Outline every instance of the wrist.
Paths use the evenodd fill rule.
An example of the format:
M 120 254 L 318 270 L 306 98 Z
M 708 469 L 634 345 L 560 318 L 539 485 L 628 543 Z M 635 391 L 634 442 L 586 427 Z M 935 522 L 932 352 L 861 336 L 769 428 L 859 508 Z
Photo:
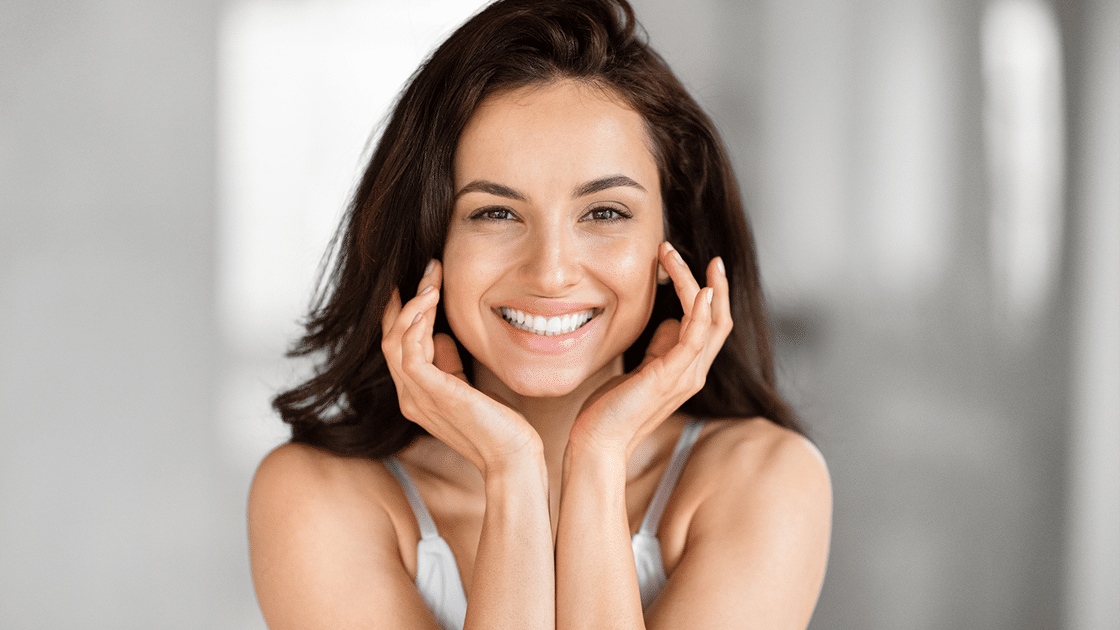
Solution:
M 570 435 L 565 451 L 565 463 L 572 457 L 590 463 L 598 462 L 607 463 L 621 461 L 624 467 L 629 460 L 632 450 L 631 445 L 626 441 L 597 434 L 593 431 L 574 427 Z
M 547 471 L 544 455 L 543 445 L 538 435 L 533 435 L 524 445 L 517 449 L 500 455 L 486 458 L 479 470 L 488 487 L 493 483 L 501 483 L 520 478 L 539 479 L 547 479 Z
M 563 479 L 567 482 L 571 480 L 574 472 L 580 476 L 596 480 L 594 484 L 604 484 L 604 488 L 618 486 L 625 487 L 626 470 L 629 459 L 629 453 L 625 445 L 608 442 L 599 442 L 592 440 L 570 440 L 565 450 L 563 462 Z

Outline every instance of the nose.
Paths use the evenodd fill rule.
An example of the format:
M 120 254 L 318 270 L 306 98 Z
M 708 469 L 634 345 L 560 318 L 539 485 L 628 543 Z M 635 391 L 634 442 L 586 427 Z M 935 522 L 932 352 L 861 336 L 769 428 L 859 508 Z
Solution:
M 523 273 L 526 283 L 534 292 L 543 297 L 561 296 L 569 289 L 579 283 L 583 275 L 583 268 L 577 238 L 567 226 L 552 225 L 539 227 L 531 238 L 526 240 L 527 250 L 524 254 Z

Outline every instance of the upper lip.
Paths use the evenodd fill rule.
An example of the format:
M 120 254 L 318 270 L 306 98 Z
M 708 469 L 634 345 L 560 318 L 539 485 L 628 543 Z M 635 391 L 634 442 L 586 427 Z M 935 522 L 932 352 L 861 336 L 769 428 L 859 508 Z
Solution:
M 598 304 L 568 302 L 539 298 L 518 298 L 520 299 L 508 300 L 494 305 L 494 309 L 499 310 L 504 307 L 520 311 L 525 313 L 547 317 L 560 316 L 594 310 L 599 308 Z

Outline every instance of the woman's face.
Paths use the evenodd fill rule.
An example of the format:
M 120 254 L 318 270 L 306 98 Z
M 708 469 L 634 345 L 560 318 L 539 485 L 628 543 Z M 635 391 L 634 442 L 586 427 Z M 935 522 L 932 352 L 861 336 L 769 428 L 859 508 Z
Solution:
M 487 370 L 520 396 L 561 396 L 587 382 L 594 387 L 622 370 L 621 354 L 642 333 L 650 315 L 655 293 L 658 246 L 663 239 L 663 214 L 657 168 L 641 116 L 604 91 L 571 81 L 528 87 L 487 98 L 478 109 L 461 136 L 454 160 L 454 207 L 443 255 L 444 275 L 443 304 L 450 325 L 458 339 L 477 361 L 475 374 L 482 378 Z

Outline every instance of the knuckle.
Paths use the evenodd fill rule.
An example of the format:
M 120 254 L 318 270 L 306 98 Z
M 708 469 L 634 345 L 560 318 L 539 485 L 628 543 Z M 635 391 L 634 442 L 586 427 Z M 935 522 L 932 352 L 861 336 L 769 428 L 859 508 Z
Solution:
M 690 350 L 697 354 L 702 351 L 705 345 L 705 339 L 699 335 L 689 337 L 687 344 Z
M 702 390 L 706 383 L 706 374 L 702 372 L 693 376 L 692 383 L 692 389 L 693 393 L 700 392 L 698 391 Z
M 403 415 L 410 420 L 414 420 L 417 416 L 418 408 L 414 401 L 409 397 L 401 397 L 399 404 L 400 409 Z

